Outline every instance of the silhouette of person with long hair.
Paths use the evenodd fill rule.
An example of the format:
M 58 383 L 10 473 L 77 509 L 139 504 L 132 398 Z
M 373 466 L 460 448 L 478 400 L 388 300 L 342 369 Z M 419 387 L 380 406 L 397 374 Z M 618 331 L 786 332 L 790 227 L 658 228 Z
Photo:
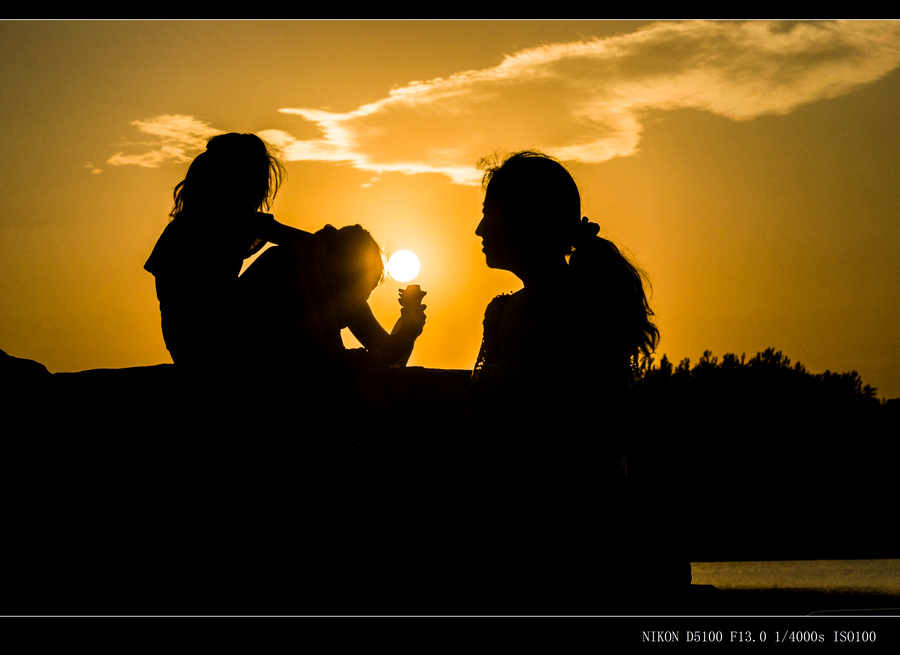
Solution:
M 175 187 L 171 218 L 144 267 L 155 276 L 164 340 L 176 366 L 209 376 L 246 370 L 256 366 L 296 373 L 299 366 L 316 372 L 344 365 L 346 357 L 339 331 L 347 326 L 375 360 L 385 364 L 404 364 L 426 322 L 420 290 L 400 291 L 401 317 L 390 334 L 380 326 L 366 300 L 385 275 L 381 249 L 368 232 L 358 225 L 337 229 L 329 225 L 313 234 L 277 222 L 267 211 L 285 177 L 284 167 L 261 139 L 253 134 L 226 133 L 210 138 L 206 150 L 193 160 L 183 181 Z M 270 243 L 275 244 L 266 250 L 241 274 L 244 261 Z
M 492 299 L 485 312 L 482 344 L 471 379 L 470 389 L 484 411 L 486 473 L 482 478 L 479 505 L 492 509 L 483 510 L 483 529 L 491 531 L 500 559 L 508 560 L 511 581 L 524 566 L 530 587 L 567 596 L 566 579 L 620 588 L 628 582 L 604 557 L 619 558 L 630 548 L 622 534 L 627 530 L 625 440 L 629 427 L 619 415 L 629 386 L 635 381 L 640 359 L 651 354 L 660 337 L 645 293 L 643 275 L 611 242 L 599 236 L 599 226 L 582 216 L 579 189 L 569 172 L 556 160 L 539 152 L 523 151 L 498 161 L 482 160 L 484 194 L 483 217 L 474 233 L 481 238 L 487 266 L 512 272 L 524 283 L 521 290 Z M 504 517 L 504 528 L 496 528 L 498 516 Z
M 477 394 L 504 408 L 546 408 L 553 413 L 566 406 L 565 422 L 571 422 L 585 405 L 592 410 L 600 403 L 613 407 L 636 378 L 640 359 L 651 354 L 659 338 L 644 289 L 643 275 L 611 242 L 599 236 L 599 226 L 581 215 L 580 190 L 567 170 L 555 160 L 540 153 L 527 151 L 514 154 L 496 164 L 483 159 L 485 193 L 482 219 L 475 232 L 482 240 L 487 266 L 512 272 L 523 282 L 523 288 L 513 294 L 497 296 L 486 309 L 482 344 L 471 382 Z
M 360 547 L 350 533 L 357 528 L 367 469 L 371 469 L 359 441 L 373 437 L 372 416 L 379 409 L 357 374 L 366 369 L 404 365 L 425 324 L 423 293 L 415 286 L 400 292 L 401 315 L 390 334 L 378 323 L 368 304 L 369 295 L 385 278 L 383 253 L 370 233 L 357 224 L 338 229 L 328 224 L 314 234 L 279 223 L 268 211 L 285 177 L 284 167 L 259 136 L 233 133 L 212 137 L 175 188 L 172 215 L 144 267 L 155 276 L 164 340 L 175 364 L 175 383 L 159 412 L 174 429 L 161 434 L 155 447 L 167 452 L 160 504 L 168 512 L 167 524 L 180 538 L 179 562 L 191 562 L 189 577 L 207 580 L 210 589 L 244 598 L 271 596 L 290 602 L 280 591 L 294 561 L 327 561 L 320 575 L 306 571 L 292 582 L 326 595 L 339 574 L 349 580 L 347 549 Z M 364 347 L 348 351 L 340 337 L 347 327 Z M 220 585 L 225 569 L 231 570 L 225 590 Z M 259 580 L 266 592 L 252 591 Z M 264 580 L 283 581 L 268 587 Z

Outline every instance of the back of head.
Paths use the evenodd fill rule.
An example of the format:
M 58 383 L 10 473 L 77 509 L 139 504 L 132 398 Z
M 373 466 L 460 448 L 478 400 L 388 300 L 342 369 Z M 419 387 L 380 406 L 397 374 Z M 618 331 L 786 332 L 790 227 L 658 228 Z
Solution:
M 370 290 L 382 282 L 384 278 L 384 257 L 380 247 L 371 234 L 359 225 L 346 226 L 339 229 L 327 225 L 315 234 L 324 239 L 327 245 L 327 252 L 322 265 L 327 278 L 332 281 L 342 285 L 355 285 L 361 283 L 368 285 Z
M 215 136 L 208 141 L 206 151 L 197 156 L 190 166 L 184 180 L 175 189 L 175 206 L 172 212 L 173 217 L 185 209 L 220 208 L 238 209 L 242 211 L 257 211 L 262 208 L 268 208 L 285 176 L 284 168 L 262 139 L 252 134 L 228 133 Z

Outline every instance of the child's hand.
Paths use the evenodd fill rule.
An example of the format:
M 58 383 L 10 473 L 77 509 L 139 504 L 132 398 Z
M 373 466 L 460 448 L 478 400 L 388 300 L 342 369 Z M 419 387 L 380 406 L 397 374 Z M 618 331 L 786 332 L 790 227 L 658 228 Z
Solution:
M 404 290 L 399 290 L 399 302 L 401 307 L 410 309 L 420 307 L 424 310 L 426 306 L 421 305 L 421 301 L 427 293 L 421 290 L 419 285 L 410 285 Z
M 408 330 L 415 335 L 419 335 L 423 330 L 426 319 L 424 312 L 427 306 L 420 304 L 427 292 L 423 292 L 418 285 L 410 285 L 404 290 L 399 290 L 399 302 L 401 306 L 401 318 L 404 325 L 404 330 Z

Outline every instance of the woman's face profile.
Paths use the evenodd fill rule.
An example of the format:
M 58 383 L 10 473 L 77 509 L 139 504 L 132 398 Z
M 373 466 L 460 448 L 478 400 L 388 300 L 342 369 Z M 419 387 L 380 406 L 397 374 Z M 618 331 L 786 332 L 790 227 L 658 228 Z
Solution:
M 483 206 L 483 216 L 474 233 L 482 239 L 483 251 L 488 267 L 509 270 L 513 263 L 511 247 L 516 237 L 512 217 L 508 203 L 504 202 L 502 196 L 489 185 L 486 191 Z

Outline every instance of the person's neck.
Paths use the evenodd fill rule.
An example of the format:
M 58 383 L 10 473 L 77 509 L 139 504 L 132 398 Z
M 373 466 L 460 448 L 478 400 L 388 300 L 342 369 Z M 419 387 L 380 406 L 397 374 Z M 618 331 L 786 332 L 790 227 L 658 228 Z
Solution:
M 525 266 L 519 271 L 515 273 L 523 283 L 524 287 L 527 291 L 539 291 L 543 289 L 557 287 L 568 282 L 569 268 L 565 258 L 556 260 L 549 264 L 544 262 L 539 265 L 529 266 Z

